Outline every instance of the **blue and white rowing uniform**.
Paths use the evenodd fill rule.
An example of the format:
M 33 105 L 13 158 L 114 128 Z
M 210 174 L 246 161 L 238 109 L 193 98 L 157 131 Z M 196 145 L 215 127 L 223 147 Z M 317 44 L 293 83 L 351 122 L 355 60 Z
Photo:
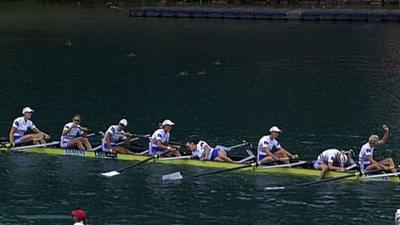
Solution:
M 328 165 L 329 163 L 333 163 L 336 159 L 336 155 L 341 152 L 337 149 L 328 149 L 324 151 L 318 156 L 318 157 L 316 161 L 315 161 L 313 165 L 314 169 L 319 169 L 319 166 L 322 164 Z
M 374 147 L 371 147 L 369 143 L 367 143 L 362 146 L 362 147 L 359 154 L 359 159 L 360 171 L 364 171 L 366 167 L 368 167 L 371 163 L 370 159 L 369 161 L 368 158 L 369 156 L 373 157 L 373 155 Z
M 36 127 L 31 120 L 25 120 L 24 117 L 19 117 L 14 120 L 12 125 L 16 130 L 14 134 L 14 142 L 15 144 L 19 144 L 21 140 L 21 138 L 25 135 L 29 128 L 30 129 L 32 130 L 37 129 Z
M 257 163 L 266 157 L 267 157 L 267 154 L 264 148 L 268 147 L 271 151 L 280 149 L 282 147 L 276 139 L 271 139 L 269 134 L 265 136 L 263 136 L 259 141 L 258 145 L 257 158 Z
M 204 158 L 205 154 L 205 148 L 208 147 L 209 149 L 213 149 L 204 141 L 198 141 L 200 142 L 196 145 L 196 149 L 193 153 L 192 151 L 192 155 L 199 158 L 200 159 Z
M 127 138 L 124 134 L 123 130 L 118 131 L 118 125 L 113 125 L 109 127 L 104 136 L 102 140 L 102 151 L 105 152 L 110 152 L 110 146 L 107 144 L 106 139 L 107 135 L 110 134 L 111 134 L 111 144 L 113 147 L 116 146 L 117 143 L 123 141 Z
M 215 158 L 218 157 L 219 152 L 223 150 L 219 147 L 217 147 L 212 149 L 211 149 L 209 153 L 208 154 L 207 159 L 211 161 L 215 161 Z
M 161 128 L 157 130 L 152 134 L 151 139 L 149 146 L 149 153 L 152 155 L 163 152 L 167 149 L 163 148 L 161 148 L 157 146 L 157 142 L 158 140 L 163 144 L 168 143 L 170 138 L 170 134 L 165 132 L 165 130 Z
M 69 131 L 66 135 L 62 135 L 61 137 L 60 146 L 62 148 L 66 148 L 68 147 L 68 143 L 75 138 L 81 136 L 83 133 L 82 129 L 81 131 L 79 124 L 78 126 L 74 126 L 73 122 L 72 122 L 65 124 L 63 132 L 69 130 Z

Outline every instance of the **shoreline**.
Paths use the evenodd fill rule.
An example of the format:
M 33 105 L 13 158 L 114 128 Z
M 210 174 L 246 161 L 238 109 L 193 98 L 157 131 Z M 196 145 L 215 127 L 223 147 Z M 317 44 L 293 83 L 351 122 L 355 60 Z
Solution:
M 132 17 L 181 18 L 204 19 L 238 19 L 269 20 L 292 21 L 327 21 L 360 22 L 400 22 L 400 10 L 368 9 L 305 9 L 299 8 L 295 9 L 289 8 L 218 8 L 211 7 L 209 8 L 199 7 L 140 7 L 138 8 L 133 8 L 129 10 L 129 16 Z M 110 6 L 116 9 L 120 9 L 118 7 Z
M 1 5 L 59 5 L 100 7 L 105 6 L 116 6 L 125 9 L 140 7 L 193 7 L 216 8 L 265 8 L 274 8 L 281 9 L 279 8 L 302 9 L 392 9 L 390 10 L 400 9 L 400 0 L 309 0 L 305 1 L 287 0 L 268 0 L 262 1 L 258 0 L 254 1 L 248 0 L 206 0 L 191 1 L 181 0 L 177 1 L 159 0 L 124 1 L 78 1 L 68 1 L 1 1 Z

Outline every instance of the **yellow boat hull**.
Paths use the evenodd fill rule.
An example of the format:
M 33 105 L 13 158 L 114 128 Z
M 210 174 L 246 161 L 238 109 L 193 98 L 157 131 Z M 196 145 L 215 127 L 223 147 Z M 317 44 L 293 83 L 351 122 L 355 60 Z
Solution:
M 140 161 L 148 158 L 148 156 L 141 155 L 119 154 L 115 157 L 110 157 L 102 153 L 72 149 L 66 149 L 43 147 L 34 147 L 12 151 L 15 152 L 19 152 L 34 153 L 54 155 L 63 155 L 84 157 L 106 159 L 112 159 L 134 161 Z M 321 171 L 312 169 L 297 167 L 280 167 L 260 166 L 255 168 L 249 167 L 241 169 L 240 171 L 261 174 L 284 175 L 289 175 L 309 177 L 319 177 Z M 165 160 L 162 159 L 149 161 L 155 163 L 162 163 L 172 165 L 183 165 L 201 167 L 225 169 L 241 166 L 237 164 L 225 162 L 205 161 L 190 159 L 185 159 Z M 372 179 L 363 179 L 359 176 L 347 177 L 346 180 L 377 181 L 383 181 L 387 182 L 400 183 L 399 178 L 394 176 L 388 177 L 380 177 Z M 327 178 L 344 176 L 350 174 L 345 172 L 341 172 L 329 171 L 326 176 Z M 8 150 L 4 148 L 0 148 L 0 151 L 7 152 Z

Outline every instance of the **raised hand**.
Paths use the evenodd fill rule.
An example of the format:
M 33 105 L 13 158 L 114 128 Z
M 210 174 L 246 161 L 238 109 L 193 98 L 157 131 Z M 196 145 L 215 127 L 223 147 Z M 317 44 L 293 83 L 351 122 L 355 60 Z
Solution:
M 384 131 L 389 131 L 389 128 L 387 124 L 383 124 L 382 129 L 383 127 Z

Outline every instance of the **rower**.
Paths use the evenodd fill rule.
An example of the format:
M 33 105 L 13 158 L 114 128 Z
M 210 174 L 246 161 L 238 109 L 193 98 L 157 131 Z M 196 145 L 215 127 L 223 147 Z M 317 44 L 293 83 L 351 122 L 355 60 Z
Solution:
M 79 208 L 76 209 L 71 212 L 71 216 L 73 217 L 74 223 L 73 225 L 88 225 L 86 217 L 86 213 L 83 209 Z
M 368 140 L 368 142 L 364 144 L 361 148 L 359 155 L 360 172 L 364 172 L 374 170 L 388 170 L 390 169 L 393 173 L 397 172 L 395 168 L 395 164 L 392 158 L 386 158 L 380 161 L 376 161 L 373 157 L 374 148 L 378 146 L 386 143 L 389 137 L 389 128 L 385 123 L 383 126 L 384 134 L 381 140 L 378 135 L 371 135 Z
M 259 140 L 257 154 L 257 162 L 261 164 L 267 164 L 272 162 L 281 161 L 287 161 L 288 158 L 297 159 L 299 155 L 295 155 L 289 152 L 281 146 L 277 140 L 277 139 L 282 131 L 276 126 L 272 126 L 269 131 L 270 134 L 264 136 Z M 276 152 L 271 152 L 274 151 Z
M 149 145 L 149 153 L 152 155 L 158 154 L 162 153 L 166 151 L 172 151 L 164 155 L 169 157 L 173 156 L 177 157 L 181 156 L 180 151 L 179 153 L 180 146 L 176 145 L 173 145 L 169 143 L 170 136 L 170 132 L 175 124 L 171 121 L 171 120 L 167 119 L 160 124 L 160 128 L 158 129 L 152 134 L 151 139 Z
M 85 127 L 80 126 L 81 119 L 79 114 L 77 114 L 72 118 L 72 122 L 65 124 L 64 129 L 63 128 L 60 144 L 61 149 L 62 148 L 77 148 L 81 150 L 85 150 L 92 149 L 92 147 L 87 137 L 87 133 L 88 129 Z
M 16 118 L 13 122 L 9 135 L 9 139 L 11 146 L 17 145 L 30 142 L 33 142 L 33 144 L 37 144 L 41 143 L 42 144 L 46 143 L 45 139 L 49 139 L 50 137 L 49 135 L 39 130 L 30 119 L 31 119 L 34 110 L 29 107 L 24 107 L 22 111 L 23 116 L 21 117 Z M 31 134 L 26 134 L 29 128 L 31 130 L 35 133 Z
M 229 158 L 224 150 L 219 147 L 213 148 L 210 147 L 205 141 L 199 140 L 199 138 L 195 136 L 191 137 L 190 137 L 186 144 L 187 147 L 192 151 L 192 155 L 199 158 L 200 160 L 221 161 L 232 162 L 232 159 Z
M 102 140 L 102 151 L 105 152 L 118 153 L 135 154 L 124 146 L 117 146 L 117 143 L 123 141 L 124 141 L 125 146 L 129 144 L 129 138 L 126 138 L 131 134 L 124 132 L 123 128 L 125 128 L 128 124 L 127 120 L 125 119 L 121 119 L 118 125 L 111 125 L 106 132 Z
M 316 161 L 315 161 L 313 165 L 314 169 L 318 169 L 321 170 L 320 177 L 324 178 L 326 174 L 329 170 L 344 172 L 348 170 L 344 167 L 346 166 L 350 163 L 354 163 L 354 162 L 351 158 L 351 151 L 347 152 L 332 148 L 333 149 L 328 149 L 323 151 L 318 157 Z

